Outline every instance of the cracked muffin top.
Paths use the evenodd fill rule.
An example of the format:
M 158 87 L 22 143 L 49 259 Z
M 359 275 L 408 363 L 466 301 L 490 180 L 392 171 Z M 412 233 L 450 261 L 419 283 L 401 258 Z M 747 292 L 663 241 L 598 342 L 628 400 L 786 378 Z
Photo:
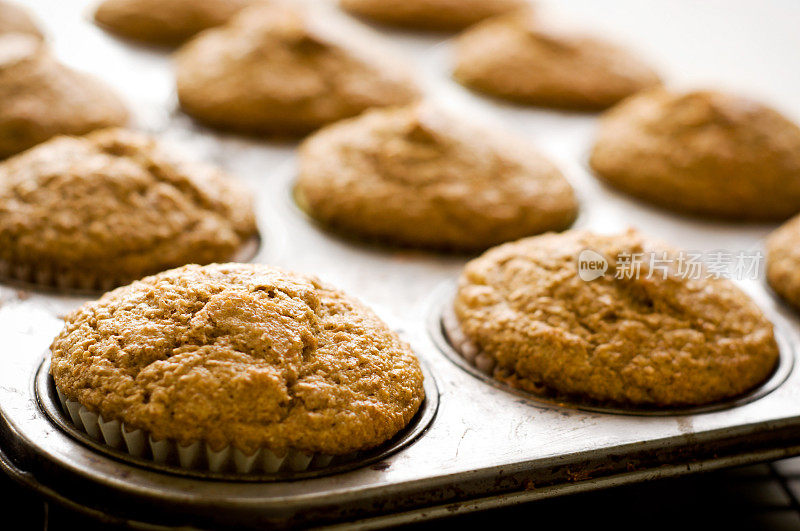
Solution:
M 381 23 L 413 28 L 437 30 L 455 30 L 467 27 L 483 19 L 525 7 L 529 5 L 526 0 L 340 0 L 341 7 L 353 14 L 369 18 Z
M 205 29 L 223 24 L 240 10 L 256 0 L 105 0 L 97 8 L 94 14 L 95 21 L 109 31 L 124 37 L 152 44 L 172 46 L 179 44 Z
M 185 445 L 201 439 L 217 450 L 231 444 L 248 454 L 265 446 L 280 455 L 288 449 L 336 455 L 372 448 L 391 438 L 411 420 L 424 398 L 422 371 L 412 351 L 373 312 L 353 298 L 311 277 L 257 264 L 214 264 L 207 266 L 190 265 L 158 274 L 111 292 L 73 312 L 52 345 L 52 372 L 58 390 L 106 418 L 123 420 L 127 426 L 146 430 L 157 440 L 168 438 Z
M 766 265 L 767 278 L 770 285 L 777 293 L 796 308 L 800 310 L 800 216 L 796 216 L 771 233 L 766 242 L 767 260 Z
M 0 35 L 7 33 L 22 33 L 32 35 L 39 38 L 43 37 L 39 29 L 26 9 L 15 3 L 0 0 Z
M 185 112 L 210 125 L 248 133 L 286 135 L 304 134 L 324 124 L 355 115 L 370 107 L 407 104 L 416 99 L 418 92 L 408 69 L 384 49 L 377 37 L 321 6 L 293 6 L 280 4 L 260 4 L 243 10 L 226 25 L 206 31 L 185 45 L 177 54 L 177 86 L 180 103 Z
M 635 231 L 605 237 L 581 230 L 533 237 L 496 247 L 468 264 L 461 276 L 454 308 L 462 330 L 476 348 L 496 361 L 494 376 L 514 386 L 536 393 L 547 393 L 627 406 L 662 407 L 700 405 L 734 397 L 763 382 L 775 368 L 779 353 L 772 326 L 752 300 L 729 280 L 680 272 L 680 253 L 648 240 Z M 596 280 L 584 281 L 578 275 L 577 258 L 586 248 L 600 254 L 608 263 L 608 270 Z M 651 267 L 648 252 L 659 258 L 669 257 L 665 267 Z M 638 276 L 630 265 L 636 253 L 644 253 Z
M 715 91 L 671 92 L 664 89 L 654 89 L 632 97 L 611 110 L 602 118 L 590 162 L 597 175 L 612 185 L 637 197 L 667 208 L 693 214 L 741 220 L 767 220 L 784 219 L 800 211 L 800 128 L 773 109 L 748 99 Z
M 58 137 L 0 163 L 0 259 L 9 263 L 97 278 L 112 278 L 117 285 L 178 265 L 230 260 L 243 243 L 256 233 L 255 222 L 248 191 L 233 179 L 214 167 L 186 162 L 144 135 L 120 129 L 100 130 L 83 137 Z
M 100 128 L 122 125 L 128 120 L 128 113 L 122 101 L 103 83 L 92 76 L 75 71 L 59 63 L 50 53 L 39 39 L 33 36 L 16 33 L 0 35 L 0 133 L 0 159 L 29 148 L 59 134 L 81 135 Z
M 481 92 L 522 103 L 552 107 L 582 110 L 597 110 L 606 108 L 643 89 L 660 84 L 659 76 L 647 65 L 623 48 L 599 38 L 572 30 L 565 30 L 555 24 L 542 22 L 532 11 L 525 10 L 489 19 L 466 30 L 456 41 L 454 78 L 464 85 Z
M 446 250 L 472 251 L 531 234 L 566 228 L 576 217 L 577 203 L 572 189 L 557 167 L 524 142 L 497 131 L 478 128 L 427 104 L 398 108 L 372 110 L 358 117 L 329 126 L 308 138 L 300 148 L 298 179 L 295 186 L 295 196 L 300 207 L 326 225 L 355 235 L 401 245 Z

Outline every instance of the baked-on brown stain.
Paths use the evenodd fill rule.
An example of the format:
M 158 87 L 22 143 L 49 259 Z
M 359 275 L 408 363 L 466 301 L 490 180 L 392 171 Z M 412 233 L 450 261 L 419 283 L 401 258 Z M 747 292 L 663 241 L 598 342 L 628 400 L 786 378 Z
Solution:
M 774 110 L 749 99 L 713 91 L 678 93 L 659 88 L 636 95 L 614 107 L 602 118 L 590 162 L 596 174 L 612 185 L 634 196 L 664 207 L 693 214 L 740 220 L 776 220 L 785 219 L 800 211 L 800 128 Z
M 576 217 L 577 203 L 572 189 L 557 167 L 525 142 L 497 131 L 476 127 L 427 104 L 398 108 L 372 110 L 358 117 L 331 125 L 311 136 L 301 145 L 295 194 L 301 207 L 323 223 L 349 233 L 390 243 L 442 250 L 474 251 L 527 235 L 566 228 Z
M 60 136 L 0 163 L 0 261 L 82 278 L 115 279 L 118 285 L 178 265 L 230 260 L 243 243 L 257 232 L 249 192 L 240 184 L 214 167 L 187 162 L 161 147 L 149 136 L 120 129 L 100 130 L 83 137 Z
M 774 368 L 779 355 L 772 326 L 752 300 L 727 279 L 692 278 L 680 272 L 675 261 L 665 279 L 660 269 L 648 276 L 649 259 L 643 258 L 639 278 L 614 277 L 618 256 L 667 251 L 676 261 L 678 252 L 647 240 L 635 231 L 605 237 L 581 230 L 528 238 L 494 248 L 467 264 L 461 276 L 454 308 L 464 333 L 483 352 L 496 360 L 495 377 L 517 387 L 536 393 L 550 391 L 607 403 L 638 406 L 679 406 L 700 405 L 740 395 L 765 380 Z M 587 282 L 578 277 L 577 258 L 583 249 L 591 249 L 607 257 L 610 269 L 603 277 Z
M 128 427 L 146 430 L 157 440 L 168 438 L 185 445 L 201 439 L 217 450 L 230 445 L 248 454 L 263 446 L 280 455 L 290 448 L 307 452 L 338 455 L 374 447 L 391 438 L 411 420 L 424 398 L 423 377 L 415 354 L 372 311 L 354 299 L 312 277 L 254 264 L 217 264 L 206 266 L 190 265 L 149 277 L 111 292 L 73 312 L 52 345 L 52 372 L 58 390 L 108 419 L 119 419 Z

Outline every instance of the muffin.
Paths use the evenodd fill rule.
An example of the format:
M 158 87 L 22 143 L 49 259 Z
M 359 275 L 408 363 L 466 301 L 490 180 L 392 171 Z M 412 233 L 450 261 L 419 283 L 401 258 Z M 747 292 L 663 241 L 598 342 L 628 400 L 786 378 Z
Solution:
M 782 220 L 800 211 L 800 128 L 772 109 L 748 99 L 712 91 L 677 93 L 658 88 L 635 96 L 609 111 L 601 120 L 590 162 L 592 168 L 599 177 L 620 190 L 665 208 L 696 215 L 737 220 Z
M 767 280 L 774 291 L 796 308 L 800 308 L 800 216 L 796 216 L 774 231 L 768 238 L 766 244 L 767 257 L 766 264 Z
M 172 46 L 180 44 L 205 29 L 223 24 L 240 10 L 256 0 L 105 0 L 97 8 L 94 14 L 95 21 L 101 26 L 111 32 L 123 37 L 150 44 Z
M 295 451 L 307 456 L 305 464 L 320 456 L 342 456 L 376 447 L 392 438 L 410 422 L 424 399 L 423 376 L 415 354 L 372 311 L 353 298 L 311 277 L 257 264 L 214 264 L 206 266 L 190 265 L 160 273 L 111 292 L 73 312 L 53 342 L 51 371 L 56 387 L 68 404 L 76 402 L 103 422 L 123 423 L 127 432 L 143 431 L 151 441 L 171 441 L 179 450 L 198 444 L 206 446 L 210 465 L 221 452 L 250 464 L 250 470 L 273 472 L 282 467 L 285 457 Z
M 27 10 L 21 6 L 15 3 L 0 0 L 0 35 L 8 33 L 19 33 L 28 34 L 41 39 L 43 36 L 41 32 Z
M 359 29 L 342 24 L 321 6 L 304 8 L 280 4 L 262 4 L 245 9 L 224 26 L 206 31 L 184 46 L 177 55 L 177 86 L 180 103 L 184 111 L 201 121 L 215 127 L 253 134 L 297 135 L 306 133 L 324 124 L 355 115 L 370 107 L 406 104 L 417 98 L 418 92 L 406 67 L 386 52 L 371 34 L 362 34 Z
M 776 366 L 779 353 L 772 326 L 752 300 L 727 279 L 680 271 L 681 253 L 646 239 L 634 230 L 619 235 L 597 235 L 583 230 L 528 238 L 494 248 L 466 265 L 460 278 L 455 303 L 455 341 L 464 355 L 505 383 L 532 393 L 626 407 L 671 407 L 705 405 L 743 394 L 766 380 Z M 609 264 L 598 279 L 579 275 L 577 260 L 588 251 L 592 260 Z M 637 276 L 633 257 L 642 252 Z
M 188 162 L 159 146 L 150 137 L 120 129 L 96 131 L 84 137 L 60 136 L 0 163 L 0 260 L 3 276 L 64 287 L 107 288 L 179 265 L 230 260 L 257 233 L 249 191 L 216 168 Z
M 122 125 L 128 120 L 128 113 L 122 101 L 103 83 L 94 77 L 73 70 L 57 62 L 38 38 L 30 35 L 15 33 L 0 35 L 0 158 L 4 158 L 29 148 L 59 134 L 81 135 L 100 128 Z
M 298 176 L 295 187 L 295 197 L 302 209 L 326 226 L 350 234 L 387 243 L 439 250 L 476 251 L 509 240 L 550 230 L 560 230 L 570 225 L 576 216 L 577 203 L 572 189 L 555 165 L 515 137 L 473 126 L 427 104 L 397 108 L 371 110 L 360 116 L 328 126 L 305 140 L 300 148 Z
M 479 92 L 525 104 L 587 111 L 604 109 L 632 94 L 660 83 L 658 75 L 647 65 L 623 48 L 596 37 L 558 28 L 538 20 L 532 12 L 527 10 L 489 19 L 466 30 L 456 39 L 454 77 L 460 83 Z
M 484 19 L 528 6 L 527 0 L 340 0 L 341 7 L 352 14 L 365 17 L 386 24 L 412 28 L 435 30 L 455 30 L 462 29 Z
M 772 109 L 748 99 L 713 91 L 678 93 L 658 88 L 635 96 L 611 110 L 602 118 L 590 161 L 595 174 L 613 186 L 636 197 L 666 208 L 696 215 L 737 220 L 783 220 L 800 211 L 800 128 Z

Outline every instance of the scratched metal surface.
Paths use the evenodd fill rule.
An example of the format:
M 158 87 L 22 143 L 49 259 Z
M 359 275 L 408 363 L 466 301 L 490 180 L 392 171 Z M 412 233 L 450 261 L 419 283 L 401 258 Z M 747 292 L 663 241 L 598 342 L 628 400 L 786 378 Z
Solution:
M 173 499 L 180 503 L 227 504 L 229 511 L 283 507 L 305 508 L 385 496 L 402 496 L 457 483 L 483 473 L 488 477 L 523 470 L 549 470 L 568 457 L 583 454 L 597 458 L 639 449 L 674 449 L 698 444 L 712 446 L 719 437 L 744 429 L 760 435 L 779 425 L 800 426 L 800 375 L 796 369 L 778 390 L 752 403 L 729 410 L 692 416 L 658 417 L 610 415 L 544 406 L 491 387 L 457 367 L 437 350 L 426 329 L 426 320 L 442 285 L 455 278 L 467 258 L 378 248 L 331 236 L 314 225 L 292 204 L 289 193 L 294 170 L 294 144 L 245 139 L 197 127 L 176 109 L 169 55 L 163 51 L 137 46 L 110 37 L 92 25 L 77 2 L 27 1 L 42 21 L 56 54 L 70 65 L 98 74 L 128 98 L 138 127 L 156 133 L 198 158 L 214 161 L 250 184 L 256 192 L 263 246 L 254 260 L 312 273 L 363 299 L 408 340 L 437 377 L 441 393 L 440 410 L 430 429 L 418 442 L 377 466 L 314 480 L 258 485 L 196 481 L 139 470 L 99 456 L 72 441 L 44 419 L 30 396 L 33 372 L 60 324 L 61 316 L 87 299 L 0 285 L 0 408 L 24 440 L 70 472 L 131 494 Z M 695 2 L 585 1 L 557 2 L 559 15 L 592 24 L 620 41 L 634 44 L 659 67 L 671 84 L 682 86 L 721 86 L 751 94 L 771 102 L 796 120 L 800 115 L 800 69 L 800 41 L 793 21 L 800 19 L 800 5 L 792 2 Z M 757 250 L 773 225 L 744 225 L 697 221 L 654 209 L 626 198 L 592 179 L 585 164 L 595 122 L 594 116 L 527 109 L 478 97 L 457 86 L 446 77 L 450 50 L 445 37 L 378 29 L 416 64 L 420 78 L 430 97 L 459 113 L 520 133 L 557 161 L 580 195 L 582 211 L 576 226 L 611 232 L 631 226 L 690 250 Z M 791 341 L 797 341 L 798 319 L 771 296 L 761 280 L 742 283 L 770 316 L 787 321 Z M 781 454 L 749 455 L 746 449 L 715 466 Z M 666 467 L 629 477 L 633 480 L 677 472 Z M 501 505 L 515 498 L 488 498 L 483 505 Z M 549 496 L 570 490 L 568 485 L 540 492 Z M 482 506 L 478 503 L 457 508 L 467 510 Z M 484 495 L 493 495 L 488 483 Z

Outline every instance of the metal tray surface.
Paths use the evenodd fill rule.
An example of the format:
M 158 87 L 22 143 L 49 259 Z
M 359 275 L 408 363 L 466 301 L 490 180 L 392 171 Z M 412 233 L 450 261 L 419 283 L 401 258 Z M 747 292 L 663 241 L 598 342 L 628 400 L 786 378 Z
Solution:
M 427 316 L 447 298 L 438 287 L 454 280 L 468 257 L 386 248 L 334 236 L 310 221 L 290 200 L 296 143 L 244 138 L 199 127 L 176 109 L 169 53 L 112 38 L 88 22 L 90 1 L 80 2 L 26 1 L 41 19 L 55 53 L 69 65 L 98 74 L 128 98 L 138 128 L 157 134 L 197 158 L 215 162 L 254 188 L 262 244 L 253 260 L 314 274 L 362 299 L 407 340 L 437 380 L 441 398 L 436 418 L 414 443 L 363 467 L 321 477 L 275 482 L 242 482 L 177 476 L 122 461 L 78 441 L 49 418 L 37 400 L 35 375 L 64 315 L 92 297 L 1 285 L 0 301 L 0 468 L 21 482 L 62 503 L 133 524 L 206 527 L 229 525 L 257 528 L 267 525 L 325 525 L 346 522 L 352 527 L 378 527 L 638 481 L 800 454 L 800 375 L 795 367 L 779 374 L 786 379 L 768 393 L 726 409 L 664 416 L 629 415 L 544 404 L 492 386 L 454 364 L 429 334 Z M 800 54 L 794 22 L 800 15 L 800 5 L 776 1 L 756 4 L 740 0 L 722 3 L 565 0 L 538 1 L 573 20 L 591 22 L 596 30 L 633 46 L 655 63 L 669 82 L 679 86 L 722 86 L 768 99 L 796 120 L 800 115 L 800 79 L 785 68 L 800 61 Z M 762 240 L 776 224 L 739 224 L 698 220 L 653 208 L 606 187 L 590 175 L 585 163 L 597 117 L 520 107 L 473 95 L 447 78 L 450 47 L 444 36 L 376 28 L 416 62 L 418 74 L 429 97 L 471 120 L 488 122 L 524 136 L 558 164 L 579 195 L 582 210 L 575 226 L 606 232 L 635 228 L 688 250 L 763 251 Z M 796 347 L 800 322 L 758 279 L 740 284 L 778 325 L 783 342 Z

